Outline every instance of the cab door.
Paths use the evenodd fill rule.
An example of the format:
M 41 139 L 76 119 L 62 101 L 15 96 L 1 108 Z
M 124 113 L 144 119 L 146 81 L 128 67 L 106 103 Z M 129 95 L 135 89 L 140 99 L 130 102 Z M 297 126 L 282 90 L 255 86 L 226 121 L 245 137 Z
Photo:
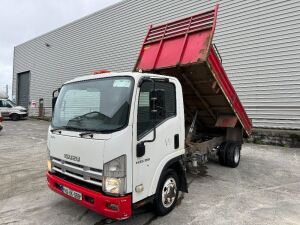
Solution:
M 159 178 L 161 170 L 165 162 L 174 157 L 174 154 L 178 154 L 179 146 L 177 142 L 181 129 L 181 122 L 177 112 L 176 87 L 175 83 L 165 80 L 167 81 L 155 81 L 156 90 L 164 91 L 164 105 L 158 110 L 155 121 L 153 121 L 153 114 L 150 109 L 150 96 L 153 89 L 153 83 L 149 81 L 143 81 L 136 96 L 137 108 L 135 113 L 135 117 L 133 137 L 133 188 L 133 203 L 137 202 L 153 194 L 153 190 L 157 188 L 152 184 L 155 184 Z M 142 142 L 145 141 L 145 154 L 140 157 L 137 156 L 136 149 L 137 144 Z M 154 138 L 154 125 L 156 128 L 156 134 Z

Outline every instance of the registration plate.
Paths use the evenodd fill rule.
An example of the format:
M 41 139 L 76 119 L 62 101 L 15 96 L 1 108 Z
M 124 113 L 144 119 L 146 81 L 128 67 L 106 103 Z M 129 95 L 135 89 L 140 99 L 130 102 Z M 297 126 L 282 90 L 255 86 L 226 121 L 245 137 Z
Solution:
M 62 192 L 69 196 L 70 196 L 78 200 L 82 200 L 82 194 L 71 189 L 63 186 L 61 188 Z

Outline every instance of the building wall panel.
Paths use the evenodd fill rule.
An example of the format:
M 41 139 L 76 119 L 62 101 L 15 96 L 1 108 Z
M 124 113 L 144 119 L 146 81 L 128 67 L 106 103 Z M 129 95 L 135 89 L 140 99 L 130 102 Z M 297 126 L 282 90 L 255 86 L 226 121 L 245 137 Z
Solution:
M 285 1 L 277 0 L 235 0 L 219 0 L 220 5 L 217 28 L 214 40 L 223 59 L 223 65 L 229 77 L 248 113 L 252 119 L 255 127 L 300 129 L 300 71 L 299 62 L 300 46 L 299 42 L 300 34 L 300 1 L 294 0 Z M 131 71 L 137 58 L 141 44 L 150 24 L 157 24 L 180 18 L 212 8 L 216 1 L 204 0 L 147 0 L 126 0 L 73 22 L 20 45 L 15 48 L 13 87 L 13 95 L 16 95 L 16 74 L 29 70 L 31 75 L 30 100 L 37 100 L 44 97 L 46 106 L 51 106 L 51 95 L 52 91 L 68 80 L 75 77 L 89 74 L 96 69 L 107 69 L 113 71 Z M 51 47 L 46 47 L 44 43 L 48 43 Z

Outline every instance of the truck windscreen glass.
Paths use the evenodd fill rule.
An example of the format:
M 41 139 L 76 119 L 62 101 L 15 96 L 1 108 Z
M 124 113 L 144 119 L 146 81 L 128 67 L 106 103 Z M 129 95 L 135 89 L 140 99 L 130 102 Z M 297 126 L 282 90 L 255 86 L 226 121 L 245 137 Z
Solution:
M 71 130 L 101 132 L 107 133 L 119 130 L 126 126 L 128 123 L 133 86 L 134 86 L 134 80 L 129 77 L 113 77 L 109 78 L 96 79 L 68 84 L 63 86 L 61 90 L 55 106 L 52 124 L 53 128 L 58 128 Z

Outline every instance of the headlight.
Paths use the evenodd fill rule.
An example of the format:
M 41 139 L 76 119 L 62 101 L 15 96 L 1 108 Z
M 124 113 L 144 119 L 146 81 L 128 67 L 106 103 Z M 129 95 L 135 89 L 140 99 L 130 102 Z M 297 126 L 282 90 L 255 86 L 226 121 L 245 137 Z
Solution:
M 52 172 L 52 164 L 51 160 L 48 160 L 47 163 L 48 171 L 51 172 Z
M 105 164 L 104 163 L 103 178 L 103 191 L 109 194 L 114 195 L 124 195 L 126 192 L 126 157 L 127 156 L 123 155 Z

